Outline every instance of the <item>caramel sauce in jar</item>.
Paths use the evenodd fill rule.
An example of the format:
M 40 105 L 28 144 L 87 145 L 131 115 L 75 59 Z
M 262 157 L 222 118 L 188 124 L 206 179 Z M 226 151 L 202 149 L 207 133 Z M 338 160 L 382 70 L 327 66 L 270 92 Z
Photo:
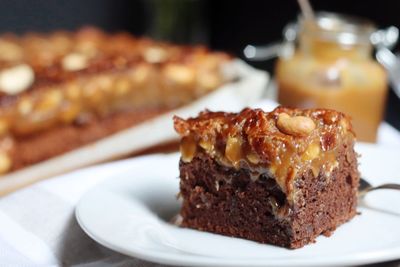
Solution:
M 329 13 L 320 13 L 313 25 L 300 21 L 300 30 L 298 36 L 298 46 L 292 54 L 283 56 L 278 61 L 276 67 L 276 76 L 278 88 L 278 100 L 282 105 L 303 108 L 326 108 L 335 109 L 351 116 L 354 129 L 359 141 L 375 142 L 379 124 L 382 120 L 388 87 L 386 73 L 383 68 L 372 58 L 372 46 L 368 38 L 375 29 L 373 25 L 368 22 Z

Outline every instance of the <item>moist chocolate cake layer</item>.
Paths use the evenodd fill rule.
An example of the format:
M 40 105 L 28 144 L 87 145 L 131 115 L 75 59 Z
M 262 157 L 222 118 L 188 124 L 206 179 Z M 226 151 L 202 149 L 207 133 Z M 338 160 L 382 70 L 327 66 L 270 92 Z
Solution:
M 287 202 L 286 197 L 273 178 L 266 174 L 254 179 L 248 170 L 242 169 L 237 170 L 219 164 L 209 156 L 205 154 L 199 154 L 189 163 L 180 162 L 180 187 L 183 204 L 181 211 L 181 215 L 183 219 L 182 226 L 230 236 L 243 238 L 290 248 L 299 248 L 315 240 L 321 234 L 328 236 L 340 225 L 349 220 L 356 214 L 357 198 L 357 191 L 359 180 L 356 155 L 348 143 L 340 148 L 339 159 L 339 167 L 328 177 L 320 173 L 316 178 L 311 171 L 298 178 L 295 183 L 297 190 L 296 201 L 292 204 Z

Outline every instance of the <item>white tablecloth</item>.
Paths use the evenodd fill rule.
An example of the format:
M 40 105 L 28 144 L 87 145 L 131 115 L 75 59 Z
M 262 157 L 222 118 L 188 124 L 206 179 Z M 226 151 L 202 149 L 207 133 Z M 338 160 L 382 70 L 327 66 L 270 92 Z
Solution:
M 158 265 L 127 257 L 112 251 L 98 244 L 88 237 L 80 228 L 75 219 L 74 212 L 75 205 L 83 194 L 91 188 L 111 175 L 109 172 L 103 172 L 101 176 L 93 177 L 88 176 L 85 180 L 76 178 L 73 173 L 57 177 L 41 182 L 0 199 L 0 266 L 133 266 L 160 266 Z M 378 142 L 385 145 L 400 145 L 400 133 L 386 124 L 382 124 L 379 133 Z M 266 101 L 254 106 L 269 110 L 276 104 Z M 83 171 L 90 173 L 90 168 Z

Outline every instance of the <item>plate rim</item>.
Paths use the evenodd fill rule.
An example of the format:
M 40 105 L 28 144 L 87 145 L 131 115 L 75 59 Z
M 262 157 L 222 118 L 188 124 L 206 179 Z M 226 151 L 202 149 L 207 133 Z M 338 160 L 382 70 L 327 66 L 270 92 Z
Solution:
M 327 265 L 332 266 L 355 265 L 374 263 L 380 263 L 388 261 L 400 259 L 400 246 L 391 248 L 380 249 L 369 252 L 353 253 L 351 256 L 347 255 L 338 257 L 333 260 L 328 262 L 321 258 L 311 258 L 303 259 L 299 258 L 289 259 L 259 259 L 239 258 L 231 259 L 208 256 L 184 254 L 178 258 L 176 253 L 171 253 L 159 251 L 153 251 L 148 254 L 148 250 L 136 246 L 134 250 L 128 250 L 117 244 L 113 244 L 101 237 L 95 235 L 88 228 L 82 218 L 81 212 L 82 204 L 94 193 L 108 183 L 114 177 L 109 177 L 104 180 L 86 192 L 79 200 L 75 208 L 75 218 L 82 229 L 90 238 L 109 249 L 128 256 L 147 261 L 162 264 L 170 264 L 180 266 L 216 266 L 220 267 L 225 266 L 251 266 L 256 267 L 268 265 L 279 266 L 316 266 Z M 153 159 L 167 156 L 172 157 L 179 153 L 173 153 L 171 154 L 156 154 L 141 156 L 136 158 L 109 163 L 92 169 L 98 171 L 101 167 L 108 168 L 112 168 L 114 164 L 117 164 L 123 161 L 126 165 L 136 161 Z M 366 149 L 372 149 L 378 147 L 385 150 L 392 150 L 398 153 L 398 148 L 388 146 L 376 145 L 372 144 L 358 143 L 357 146 L 366 147 Z

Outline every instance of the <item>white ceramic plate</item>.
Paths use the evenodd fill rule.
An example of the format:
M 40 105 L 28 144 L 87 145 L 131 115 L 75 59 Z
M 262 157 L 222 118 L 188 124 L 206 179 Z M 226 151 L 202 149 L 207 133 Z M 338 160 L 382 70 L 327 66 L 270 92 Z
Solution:
M 188 266 L 290 266 L 351 265 L 378 262 L 400 258 L 400 192 L 387 190 L 370 193 L 360 205 L 359 210 L 362 214 L 337 229 L 331 237 L 320 236 L 315 243 L 296 250 L 291 250 L 239 239 L 175 227 L 167 222 L 179 211 L 179 203 L 176 198 L 178 190 L 178 154 L 171 155 L 155 155 L 125 161 L 130 167 L 126 173 L 113 177 L 90 191 L 82 198 L 76 209 L 76 215 L 79 223 L 86 233 L 102 245 L 124 254 L 150 261 L 168 264 Z M 379 184 L 385 182 L 400 182 L 399 162 L 400 149 L 367 145 L 358 145 L 357 150 L 362 155 L 360 168 L 363 176 L 373 184 Z M 113 168 L 114 164 L 109 164 L 107 168 Z

